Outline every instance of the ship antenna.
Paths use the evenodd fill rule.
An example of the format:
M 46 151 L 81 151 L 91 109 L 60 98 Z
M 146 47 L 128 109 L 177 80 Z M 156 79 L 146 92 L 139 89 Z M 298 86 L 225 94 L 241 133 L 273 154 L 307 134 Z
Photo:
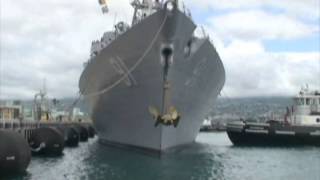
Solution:
M 2 61 L 2 55 L 1 50 L 3 49 L 0 48 L 0 100 L 2 95 L 1 92 L 2 86 L 1 81 L 2 83 L 2 75 L 1 77 L 2 71 L 2 65 L 1 67 Z M 2 41 L 0 41 L 0 47 L 3 47 L 2 46 Z
M 183 1 L 182 4 L 184 15 L 186 12 L 186 7 Z
M 205 30 L 203 26 L 201 26 L 202 34 L 203 34 L 203 38 L 208 38 L 208 35 L 207 35 Z
M 42 88 L 40 90 L 41 97 L 45 96 L 47 90 L 46 85 L 46 78 L 43 79 Z
M 320 58 L 319 56 L 318 63 L 318 70 L 319 76 L 318 77 L 320 76 Z M 318 87 L 320 91 L 320 78 L 318 78 L 318 86 Z
M 115 26 L 116 24 L 117 17 L 117 13 L 115 13 L 113 25 Z

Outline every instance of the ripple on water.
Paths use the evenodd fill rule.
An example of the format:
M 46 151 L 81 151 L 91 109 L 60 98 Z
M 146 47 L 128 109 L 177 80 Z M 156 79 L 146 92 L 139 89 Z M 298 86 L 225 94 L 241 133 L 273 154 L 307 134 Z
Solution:
M 290 148 L 272 148 L 234 147 L 228 139 L 226 133 L 202 133 L 197 137 L 197 142 L 184 148 L 176 149 L 158 158 L 124 150 L 103 146 L 97 143 L 97 139 L 92 139 L 87 143 L 81 143 L 79 148 L 66 148 L 63 156 L 56 158 L 43 158 L 37 157 L 33 158 L 26 174 L 8 178 L 7 179 L 41 179 L 52 180 L 61 179 L 74 180 L 72 179 L 89 180 L 95 179 L 132 180 L 136 179 L 143 180 L 172 180 L 188 180 L 227 179 L 225 180 L 244 179 L 266 180 L 273 179 L 290 179 L 294 180 L 307 179 L 315 180 L 320 179 L 320 148 L 312 147 Z

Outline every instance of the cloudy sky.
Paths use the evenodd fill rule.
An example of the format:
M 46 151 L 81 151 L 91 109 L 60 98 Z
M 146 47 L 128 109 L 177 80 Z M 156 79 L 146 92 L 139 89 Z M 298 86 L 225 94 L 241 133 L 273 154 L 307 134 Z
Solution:
M 185 4 L 191 11 L 195 22 L 204 27 L 214 43 L 225 65 L 227 76 L 227 81 L 222 94 L 230 97 L 249 96 L 294 95 L 302 85 L 309 84 L 309 87 L 320 89 L 320 0 L 184 0 Z M 78 90 L 78 80 L 83 68 L 83 63 L 87 61 L 92 40 L 100 38 L 103 32 L 111 28 L 115 20 L 130 21 L 133 11 L 129 4 L 130 0 L 108 0 L 110 11 L 109 15 L 102 15 L 97 0 L 21 0 L 17 1 L 7 0 L 0 0 L 0 99 L 16 98 L 30 99 L 41 87 L 45 78 L 50 97 L 74 97 Z

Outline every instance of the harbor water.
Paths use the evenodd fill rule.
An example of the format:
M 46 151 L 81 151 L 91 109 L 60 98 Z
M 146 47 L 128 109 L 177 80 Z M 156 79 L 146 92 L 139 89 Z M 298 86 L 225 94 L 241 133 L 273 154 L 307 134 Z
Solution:
M 287 179 L 294 180 L 320 180 L 320 148 L 314 147 L 283 147 L 279 148 L 275 147 L 237 147 L 233 146 L 224 132 L 219 133 L 200 133 L 197 138 L 197 142 L 184 148 L 179 148 L 167 153 L 160 158 L 135 152 L 104 146 L 99 144 L 97 138 L 90 139 L 88 143 L 81 143 L 78 148 L 65 148 L 63 156 L 56 158 L 33 157 L 30 165 L 27 170 L 27 173 L 10 177 L 5 177 L 5 179 L 33 179 L 40 180 L 44 179 L 49 180 L 63 179 L 100 180 L 110 179 L 115 180 L 167 180 L 205 180 L 212 179 L 231 180 L 244 179 L 267 180 Z

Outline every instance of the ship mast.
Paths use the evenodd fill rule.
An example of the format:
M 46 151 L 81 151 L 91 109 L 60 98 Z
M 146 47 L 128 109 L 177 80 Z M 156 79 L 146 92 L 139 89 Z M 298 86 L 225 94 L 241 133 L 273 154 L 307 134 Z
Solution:
M 132 21 L 132 25 L 136 24 L 139 20 L 144 18 L 148 16 L 154 12 L 155 11 L 161 8 L 165 0 L 142 0 L 142 2 L 139 0 L 133 0 L 131 3 L 134 9 L 134 12 Z M 109 11 L 108 5 L 107 4 L 107 0 L 98 0 L 101 7 L 103 13 L 108 13 Z M 167 2 L 172 1 L 170 2 L 178 3 L 178 0 L 167 0 Z

